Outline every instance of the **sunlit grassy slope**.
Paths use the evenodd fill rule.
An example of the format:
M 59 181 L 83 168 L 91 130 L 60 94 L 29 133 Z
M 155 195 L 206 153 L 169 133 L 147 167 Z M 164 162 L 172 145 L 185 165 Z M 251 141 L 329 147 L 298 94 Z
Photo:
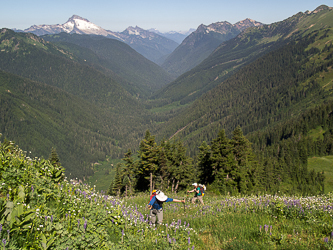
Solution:
M 309 171 L 313 169 L 317 172 L 320 171 L 324 171 L 325 175 L 325 182 L 324 180 L 325 186 L 325 193 L 332 192 L 333 192 L 333 156 L 324 156 L 322 157 L 312 157 L 308 159 L 308 169 Z

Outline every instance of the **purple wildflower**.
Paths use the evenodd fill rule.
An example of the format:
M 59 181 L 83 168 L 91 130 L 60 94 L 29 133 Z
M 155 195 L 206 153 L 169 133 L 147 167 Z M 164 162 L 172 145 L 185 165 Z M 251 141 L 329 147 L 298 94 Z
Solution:
M 53 215 L 51 215 L 51 222 L 53 222 Z
M 84 226 L 84 230 L 86 230 L 87 226 L 87 220 L 85 220 Z
M 5 247 L 6 243 L 6 240 L 4 238 L 2 241 Z
M 326 243 L 328 242 L 328 238 L 327 236 L 324 240 L 325 244 Z
M 34 188 L 32 184 L 31 187 L 31 191 L 34 192 Z
M 188 244 L 191 244 L 190 237 L 188 239 Z

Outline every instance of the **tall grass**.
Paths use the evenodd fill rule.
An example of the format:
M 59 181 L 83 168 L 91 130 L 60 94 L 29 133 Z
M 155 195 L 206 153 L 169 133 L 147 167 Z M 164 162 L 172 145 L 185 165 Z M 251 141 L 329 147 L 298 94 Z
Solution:
M 160 226 L 158 230 L 165 231 L 168 225 L 178 221 L 184 226 L 189 224 L 194 233 L 195 237 L 191 237 L 191 244 L 193 243 L 196 249 L 329 249 L 332 244 L 331 235 L 333 229 L 331 213 L 332 205 L 331 200 L 331 196 L 313 197 L 306 198 L 298 197 L 285 197 L 275 196 L 253 197 L 233 197 L 211 196 L 207 195 L 204 199 L 206 205 L 202 207 L 200 203 L 192 204 L 189 202 L 190 198 L 186 198 L 185 211 L 183 204 L 175 203 L 164 203 L 164 225 Z M 148 194 L 137 197 L 128 199 L 126 203 L 137 204 L 144 214 L 148 212 L 146 204 L 150 201 Z M 184 195 L 178 195 L 177 199 L 183 199 Z

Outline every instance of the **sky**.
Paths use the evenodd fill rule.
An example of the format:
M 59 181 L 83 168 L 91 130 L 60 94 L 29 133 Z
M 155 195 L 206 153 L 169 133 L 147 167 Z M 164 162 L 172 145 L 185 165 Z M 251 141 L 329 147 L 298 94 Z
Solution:
M 223 21 L 227 21 L 233 24 L 244 19 L 249 18 L 267 24 L 281 21 L 299 12 L 311 11 L 322 4 L 333 7 L 333 2 L 325 0 L 320 1 L 316 0 L 259 0 L 251 1 L 240 0 L 236 1 L 226 0 L 167 0 L 163 1 L 153 0 L 68 0 L 59 0 L 55 1 L 47 0 L 17 0 L 13 1 L 2 1 L 1 5 L 0 24 L 0 28 L 21 29 L 26 29 L 33 25 L 39 25 L 44 24 L 49 25 L 65 23 L 73 15 L 77 15 L 87 19 L 91 22 L 105 29 L 116 32 L 125 30 L 128 26 L 138 26 L 144 29 L 155 28 L 161 32 L 174 31 L 186 31 L 192 28 L 196 29 L 201 24 L 208 25 L 212 23 Z

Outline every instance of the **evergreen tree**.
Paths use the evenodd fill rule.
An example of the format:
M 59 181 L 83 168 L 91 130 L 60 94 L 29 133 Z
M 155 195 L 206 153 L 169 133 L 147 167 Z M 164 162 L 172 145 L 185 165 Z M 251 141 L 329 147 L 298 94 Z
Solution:
M 116 165 L 116 170 L 115 177 L 113 183 L 113 194 L 119 196 L 120 196 L 123 186 L 123 170 L 121 162 Z
M 134 179 L 135 167 L 134 160 L 132 156 L 132 152 L 129 148 L 126 154 L 125 152 L 124 158 L 121 160 L 125 161 L 124 170 L 124 178 L 127 177 L 126 180 L 126 184 L 129 189 L 129 193 L 132 194 L 133 190 L 132 191 L 134 184 L 135 186 L 135 177 Z
M 178 142 L 173 142 L 172 163 L 172 173 L 173 177 L 176 182 L 175 188 L 174 190 L 176 193 L 179 188 L 179 186 L 185 186 L 190 182 L 193 180 L 192 175 L 193 171 L 192 160 L 190 157 L 186 156 L 186 149 L 179 140 Z
M 114 181 L 112 180 L 108 189 L 107 194 L 112 196 L 115 195 L 114 190 Z
M 51 153 L 48 160 L 55 166 L 59 166 L 61 165 L 60 160 L 57 153 L 55 148 L 52 147 L 51 152 Z
M 218 137 L 212 141 L 211 152 L 211 159 L 212 173 L 213 183 L 224 193 L 227 191 L 231 192 L 235 192 L 236 187 L 239 173 L 236 164 L 235 157 L 233 153 L 233 146 L 229 138 L 225 135 L 225 130 L 222 130 L 218 133 Z
M 144 190 L 145 190 L 144 185 L 148 182 L 150 185 L 150 193 L 152 192 L 153 188 L 153 182 L 155 178 L 155 175 L 159 167 L 158 164 L 159 155 L 160 147 L 158 146 L 157 145 L 155 141 L 155 137 L 150 134 L 149 130 L 147 130 L 146 133 L 144 140 L 141 141 L 139 148 L 139 157 L 138 174 L 146 180 L 146 183 L 140 183 L 141 187 L 140 188 Z
M 130 181 L 128 175 L 124 175 L 123 181 L 123 185 L 125 188 L 125 197 L 127 197 L 128 193 L 128 188 L 130 184 Z
M 255 160 L 255 156 L 252 149 L 251 144 L 247 138 L 243 134 L 242 130 L 239 125 L 233 132 L 233 136 L 231 142 L 233 146 L 233 155 L 234 155 L 238 170 L 236 181 L 238 185 L 238 190 L 242 193 L 246 193 L 252 190 L 257 183 L 256 177 L 257 167 L 257 163 Z
M 213 182 L 212 175 L 212 169 L 211 154 L 211 150 L 210 146 L 205 142 L 204 140 L 199 148 L 199 152 L 197 158 L 199 174 L 199 178 L 200 182 L 207 184 Z

